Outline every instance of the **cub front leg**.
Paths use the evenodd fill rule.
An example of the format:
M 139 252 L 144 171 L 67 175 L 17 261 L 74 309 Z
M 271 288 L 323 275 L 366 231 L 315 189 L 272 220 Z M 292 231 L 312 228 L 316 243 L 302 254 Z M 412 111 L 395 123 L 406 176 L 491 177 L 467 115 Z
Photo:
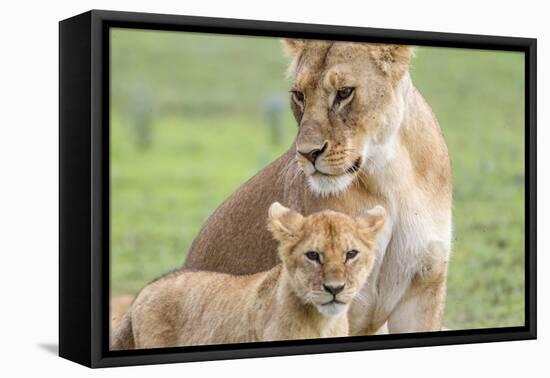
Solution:
M 432 242 L 419 262 L 419 267 L 403 297 L 388 318 L 388 328 L 390 333 L 399 333 L 433 331 L 440 331 L 443 325 L 444 310 L 446 297 L 446 288 L 449 250 L 439 242 Z

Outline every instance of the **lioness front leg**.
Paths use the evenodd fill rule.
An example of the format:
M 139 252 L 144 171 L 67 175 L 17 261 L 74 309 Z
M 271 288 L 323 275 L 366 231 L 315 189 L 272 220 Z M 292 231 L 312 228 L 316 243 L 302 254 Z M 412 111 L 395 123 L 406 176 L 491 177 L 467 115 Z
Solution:
M 420 265 L 420 269 L 414 276 L 409 287 L 401 300 L 388 318 L 388 328 L 390 333 L 398 333 L 432 331 L 439 331 L 442 329 L 446 296 L 446 290 L 448 253 L 442 249 L 440 243 L 435 249 L 433 244 L 426 254 Z

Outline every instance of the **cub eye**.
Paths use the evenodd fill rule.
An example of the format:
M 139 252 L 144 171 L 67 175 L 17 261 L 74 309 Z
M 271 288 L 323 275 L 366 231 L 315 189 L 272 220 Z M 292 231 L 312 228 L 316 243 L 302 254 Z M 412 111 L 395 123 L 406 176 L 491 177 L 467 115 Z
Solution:
M 356 257 L 358 253 L 358 251 L 356 250 L 351 250 L 347 252 L 346 253 L 346 261 L 348 261 Z
M 354 88 L 352 87 L 343 87 L 337 91 L 336 98 L 337 101 L 342 101 L 350 97 L 353 92 L 354 92 Z
M 292 90 L 291 93 L 293 98 L 295 102 L 302 103 L 304 102 L 305 97 L 302 91 Z
M 309 260 L 319 262 L 320 264 L 320 256 L 318 252 L 313 251 L 309 251 L 305 253 L 305 255 Z

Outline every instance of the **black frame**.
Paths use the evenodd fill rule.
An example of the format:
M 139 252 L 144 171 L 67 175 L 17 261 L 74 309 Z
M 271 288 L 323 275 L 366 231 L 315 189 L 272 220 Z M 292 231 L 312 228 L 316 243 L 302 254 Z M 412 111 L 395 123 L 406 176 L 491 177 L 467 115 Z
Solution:
M 536 339 L 536 39 L 320 25 L 138 13 L 93 10 L 59 22 L 59 122 L 60 184 L 59 265 L 59 356 L 90 367 L 101 367 L 304 354 L 517 340 Z M 517 51 L 525 53 L 525 228 L 525 326 L 515 327 L 343 338 L 200 346 L 126 351 L 109 351 L 109 201 L 109 27 L 280 37 L 296 37 L 329 40 L 363 41 L 477 49 Z

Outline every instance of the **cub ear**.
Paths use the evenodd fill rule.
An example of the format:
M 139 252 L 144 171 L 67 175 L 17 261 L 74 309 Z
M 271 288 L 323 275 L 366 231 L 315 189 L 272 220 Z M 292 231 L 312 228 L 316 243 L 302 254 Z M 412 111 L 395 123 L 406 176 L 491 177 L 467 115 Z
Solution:
M 280 241 L 291 241 L 297 238 L 297 236 L 301 228 L 304 218 L 301 214 L 287 208 L 277 202 L 275 202 L 269 207 L 268 228 L 276 239 Z
M 370 55 L 380 70 L 385 74 L 395 79 L 401 78 L 407 71 L 411 60 L 414 54 L 414 46 L 405 45 L 372 44 L 368 46 Z
M 303 50 L 305 46 L 306 41 L 302 39 L 297 39 L 285 38 L 281 40 L 281 41 L 286 51 L 291 55 L 296 56 L 300 54 Z
M 379 205 L 367 211 L 366 214 L 358 218 L 357 220 L 360 225 L 363 232 L 367 235 L 368 239 L 373 240 L 377 237 L 378 233 L 382 230 L 386 217 L 386 210 L 381 206 Z

